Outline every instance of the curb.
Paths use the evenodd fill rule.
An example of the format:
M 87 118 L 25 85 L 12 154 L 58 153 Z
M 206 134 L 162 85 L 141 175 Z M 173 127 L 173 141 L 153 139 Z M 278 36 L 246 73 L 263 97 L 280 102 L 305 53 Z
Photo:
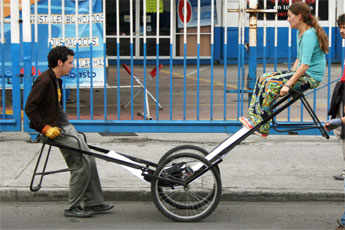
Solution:
M 309 191 L 305 192 L 293 191 L 265 191 L 261 190 L 249 191 L 233 191 L 229 189 L 223 189 L 221 201 L 236 201 L 269 202 L 282 202 L 305 201 L 316 201 L 339 202 L 344 202 L 344 193 L 340 192 L 319 192 Z M 68 193 L 68 189 L 46 189 L 36 192 L 32 192 L 28 189 L 23 189 L 9 188 L 0 190 L 0 202 L 38 202 L 61 201 L 67 201 Z M 150 189 L 136 190 L 113 190 L 105 189 L 104 192 L 105 200 L 118 201 L 152 201 Z

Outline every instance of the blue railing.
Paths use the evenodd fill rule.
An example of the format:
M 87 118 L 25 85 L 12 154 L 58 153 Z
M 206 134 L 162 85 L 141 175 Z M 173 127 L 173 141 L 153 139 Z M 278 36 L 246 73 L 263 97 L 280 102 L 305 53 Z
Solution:
M 116 1 L 116 27 L 116 43 L 111 47 L 106 41 L 105 32 L 96 45 L 91 41 L 94 36 L 90 31 L 90 42 L 86 47 L 78 41 L 86 35 L 80 32 L 75 35 L 75 45 L 70 47 L 75 51 L 75 67 L 73 71 L 74 81 L 71 76 L 64 76 L 64 107 L 72 122 L 79 130 L 89 132 L 235 132 L 241 125 L 237 118 L 246 114 L 252 88 L 246 86 L 248 69 L 252 69 L 250 77 L 254 76 L 252 70 L 257 75 L 262 73 L 256 69 L 262 68 L 263 72 L 277 70 L 279 66 L 278 47 L 279 28 L 268 28 L 275 33 L 273 47 L 267 47 L 267 41 L 263 38 L 263 53 L 259 63 L 256 58 L 250 58 L 251 53 L 246 53 L 246 35 L 249 29 L 245 27 L 246 9 L 244 0 L 238 12 L 237 36 L 233 35 L 234 28 L 226 24 L 230 19 L 236 18 L 235 13 L 224 9 L 225 20 L 218 17 L 218 24 L 223 20 L 222 26 L 217 28 L 211 15 L 210 33 L 201 33 L 201 1 L 198 1 L 197 32 L 192 34 L 184 21 L 182 41 L 178 44 L 176 35 L 171 32 L 169 45 L 166 47 L 161 43 L 164 36 L 157 28 L 155 35 L 147 35 L 146 14 L 146 1 L 143 1 L 143 14 L 139 18 L 144 18 L 142 34 L 134 33 L 135 18 L 132 13 L 140 8 L 132 1 L 128 1 L 131 6 L 129 19 L 130 31 L 121 31 L 121 5 L 126 1 Z M 11 39 L 1 43 L 1 88 L 12 90 L 12 103 L 8 106 L 6 90 L 2 90 L 2 113 L 0 121 L 1 126 L 0 131 L 12 131 L 20 127 L 22 104 L 15 97 L 20 95 L 20 78 L 14 77 L 22 65 L 25 69 L 24 106 L 32 83 L 31 66 L 36 66 L 36 75 L 45 70 L 46 62 L 39 58 L 43 50 L 49 51 L 53 45 L 46 37 L 44 42 L 35 40 L 32 44 L 35 48 L 32 53 L 29 43 L 8 45 Z M 334 56 L 340 55 L 343 61 L 345 51 L 343 42 L 341 54 L 337 54 L 331 46 L 331 52 L 327 57 L 329 68 L 324 82 L 319 88 L 308 93 L 308 98 L 322 121 L 326 120 L 332 86 L 339 79 L 342 68 L 337 64 L 333 67 Z M 71 3 L 66 8 L 66 16 L 72 5 L 76 7 L 73 14 L 78 17 L 79 11 L 92 17 L 102 13 L 97 8 L 98 0 L 79 2 Z M 280 118 L 284 122 L 295 121 L 300 122 L 309 121 L 301 106 L 288 109 L 287 114 Z M 283 68 L 290 68 L 294 54 L 291 44 L 294 40 L 289 30 L 289 40 L 287 56 L 288 63 Z M 115 65 L 106 66 L 107 48 L 116 50 Z M 103 60 L 101 83 L 93 75 L 97 68 L 94 64 L 99 58 Z M 148 56 L 148 39 L 156 38 L 155 49 L 156 55 Z M 201 49 L 205 47 L 205 36 L 209 38 L 209 54 L 205 57 L 201 55 Z M 160 28 L 160 6 L 158 0 L 155 12 L 156 20 L 156 27 Z M 142 93 L 135 97 L 135 88 L 140 87 L 134 77 L 142 81 L 143 88 Z M 39 24 L 34 30 L 51 30 L 51 24 Z M 10 71 L 13 84 L 9 87 L 6 83 L 5 71 Z M 156 68 L 155 80 L 150 82 L 151 76 L 148 72 L 151 66 Z M 129 56 L 120 55 L 127 39 Z M 130 109 L 122 108 L 125 97 L 130 97 Z M 120 66 L 125 63 L 130 64 L 130 77 Z M 14 115 L 9 120 L 6 114 L 7 107 L 13 107 Z M 237 63 L 233 66 L 229 52 L 237 54 Z M 215 53 L 216 49 L 214 43 L 222 44 L 220 57 Z M 12 58 L 11 63 L 4 57 L 9 46 Z M 169 56 L 160 56 L 160 50 L 169 48 Z M 170 31 L 174 31 L 176 26 L 172 13 Z M 89 80 L 86 84 L 82 74 L 89 70 Z M 90 20 L 82 25 L 92 29 L 94 23 Z M 24 131 L 30 132 L 27 118 L 24 122 Z M 196 50 L 196 56 L 191 57 L 187 53 L 193 51 L 192 45 Z M 137 39 L 142 39 L 142 54 L 138 46 Z M 212 16 L 214 12 L 213 8 L 216 1 L 210 0 Z M 43 7 L 38 9 L 38 15 L 46 14 Z M 68 38 L 56 37 L 63 40 L 61 44 L 67 45 Z M 229 41 L 237 40 L 236 48 L 230 45 Z M 95 26 L 104 30 L 103 21 Z M 334 34 L 339 32 L 332 27 L 328 32 Z M 89 67 L 79 65 L 87 59 Z M 249 47 L 249 52 L 257 52 L 256 47 Z M 192 36 L 197 36 L 196 44 L 192 44 Z M 219 37 L 213 29 L 223 31 Z M 55 27 L 63 27 L 68 25 L 56 23 Z M 170 8 L 174 9 L 175 3 L 170 1 Z M 144 111 L 139 115 L 135 114 L 138 109 Z M 314 134 L 312 130 L 300 134 Z M 273 56 L 268 55 L 268 50 L 273 50 Z M 24 48 L 24 57 L 18 56 Z M 165 65 L 160 72 L 160 63 Z M 181 50 L 180 57 L 175 53 Z M 76 32 L 79 24 L 75 23 Z M 259 29 L 266 32 L 266 27 Z M 322 98 L 325 93 L 328 99 Z M 192 67 L 195 71 L 189 72 Z M 164 109 L 159 108 L 160 103 Z M 186 14 L 183 21 L 187 20 Z M 339 77 L 333 73 L 339 73 Z M 70 100 L 74 96 L 76 100 Z M 195 72 L 196 78 L 192 77 Z M 264 38 L 268 35 L 264 33 Z

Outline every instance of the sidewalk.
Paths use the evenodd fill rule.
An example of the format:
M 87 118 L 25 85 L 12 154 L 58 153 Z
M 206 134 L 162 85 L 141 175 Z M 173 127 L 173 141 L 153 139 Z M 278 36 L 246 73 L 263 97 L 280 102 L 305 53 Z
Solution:
M 338 142 L 333 135 L 329 141 L 319 136 L 269 136 L 266 140 L 253 135 L 231 150 L 220 165 L 221 176 L 223 185 L 223 193 L 222 200 L 271 201 L 325 200 L 330 201 L 344 201 L 344 183 L 333 179 L 332 175 L 339 173 L 343 166 L 342 153 Z M 45 177 L 40 191 L 35 193 L 30 192 L 29 187 L 33 171 L 42 143 L 29 143 L 29 134 L 18 132 L 0 132 L 0 193 L 1 201 L 48 201 L 67 200 L 69 177 L 68 173 L 49 175 Z M 102 136 L 97 133 L 86 133 L 89 144 L 101 147 L 152 161 L 157 162 L 164 153 L 176 146 L 186 144 L 192 144 L 211 150 L 227 137 L 227 134 L 160 134 L 141 133 L 136 136 Z M 150 200 L 150 184 L 144 183 L 117 164 L 97 159 L 98 168 L 106 200 Z M 46 170 L 62 169 L 66 167 L 64 160 L 57 148 L 54 148 Z

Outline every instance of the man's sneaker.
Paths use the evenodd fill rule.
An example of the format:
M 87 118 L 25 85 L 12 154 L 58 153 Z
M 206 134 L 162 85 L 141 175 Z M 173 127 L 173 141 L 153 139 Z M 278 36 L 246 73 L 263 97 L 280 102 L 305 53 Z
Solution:
M 85 206 L 84 210 L 86 211 L 90 211 L 95 213 L 104 212 L 109 210 L 113 208 L 115 206 L 112 204 L 100 204 L 102 205 L 90 206 Z
M 338 225 L 339 225 L 337 229 L 345 229 L 345 226 L 342 222 L 342 221 L 338 219 L 337 221 Z
M 248 129 L 252 129 L 254 126 L 250 120 L 245 117 L 240 117 L 239 120 L 243 125 L 245 127 Z
M 75 207 L 70 209 L 71 210 L 65 209 L 64 214 L 65 217 L 70 217 L 83 218 L 87 218 L 92 217 L 93 212 L 89 211 L 86 211 L 84 210 L 79 206 Z
M 333 176 L 335 180 L 343 180 L 344 182 L 345 177 L 344 173 L 340 173 L 342 174 L 335 175 Z

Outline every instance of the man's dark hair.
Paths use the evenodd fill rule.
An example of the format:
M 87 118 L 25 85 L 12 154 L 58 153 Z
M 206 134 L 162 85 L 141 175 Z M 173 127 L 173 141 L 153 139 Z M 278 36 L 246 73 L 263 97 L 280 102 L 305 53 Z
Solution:
M 345 25 L 345 14 L 343 14 L 339 16 L 337 21 L 338 25 L 338 26 Z
M 53 48 L 52 48 L 48 55 L 48 64 L 49 68 L 53 68 L 57 66 L 58 62 L 58 60 L 61 60 L 63 62 L 67 61 L 68 55 L 73 56 L 74 56 L 74 51 L 64 46 L 57 46 Z

